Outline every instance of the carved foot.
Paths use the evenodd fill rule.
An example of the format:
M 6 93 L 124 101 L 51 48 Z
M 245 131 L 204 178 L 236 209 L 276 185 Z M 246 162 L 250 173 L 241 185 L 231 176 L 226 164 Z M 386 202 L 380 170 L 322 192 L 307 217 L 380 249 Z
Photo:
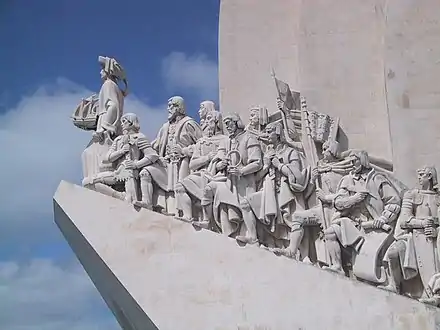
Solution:
M 205 220 L 201 221 L 194 221 L 193 224 L 194 226 L 205 229 L 209 229 L 209 221 Z
M 258 240 L 257 238 L 253 238 L 245 236 L 237 236 L 236 239 L 237 242 L 240 242 L 251 245 L 258 244 Z
M 132 202 L 133 204 L 134 205 L 138 207 L 144 208 L 149 210 L 153 210 L 153 209 L 152 205 L 147 203 L 143 201 L 140 201 L 136 200 Z
M 398 291 L 396 287 L 392 285 L 388 284 L 389 285 L 380 285 L 376 287 L 382 290 L 388 291 L 389 292 L 398 293 Z
M 341 267 L 333 265 L 331 266 L 324 266 L 322 269 L 333 272 L 338 274 L 343 275 L 345 276 L 345 272 L 343 271 Z
M 434 297 L 426 298 L 420 298 L 419 301 L 426 304 L 438 307 L 440 307 L 440 296 L 432 296 Z
M 296 253 L 292 251 L 293 250 L 286 248 L 288 249 L 278 248 L 273 248 L 269 250 L 275 254 L 275 255 L 280 256 L 284 256 L 288 258 L 295 259 L 296 255 Z

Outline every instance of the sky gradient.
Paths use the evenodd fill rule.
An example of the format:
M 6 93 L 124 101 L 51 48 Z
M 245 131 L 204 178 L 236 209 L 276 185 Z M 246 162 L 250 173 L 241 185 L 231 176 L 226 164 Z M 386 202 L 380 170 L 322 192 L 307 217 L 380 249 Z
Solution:
M 74 127 L 69 117 L 81 99 L 98 91 L 100 86 L 98 55 L 117 57 L 127 73 L 130 93 L 126 101 L 125 111 L 139 114 L 143 132 L 152 139 L 166 118 L 166 100 L 173 95 L 182 95 L 186 100 L 188 113 L 196 118 L 199 103 L 206 99 L 218 100 L 217 47 L 219 0 L 199 0 L 123 1 L 50 0 L 40 1 L 7 0 L 0 3 L 0 28 L 2 75 L 0 82 L 0 139 L 3 143 L 4 160 L 0 166 L 0 176 L 6 193 L 0 204 L 0 328 L 12 330 L 58 330 L 119 329 L 118 325 L 62 237 L 53 221 L 52 196 L 61 179 L 77 183 L 81 181 L 81 154 L 91 135 Z

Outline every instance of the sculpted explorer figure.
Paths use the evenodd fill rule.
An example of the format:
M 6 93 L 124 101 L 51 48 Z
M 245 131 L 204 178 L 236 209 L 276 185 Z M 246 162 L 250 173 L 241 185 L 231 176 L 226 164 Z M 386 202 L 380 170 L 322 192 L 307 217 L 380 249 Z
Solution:
M 202 205 L 204 210 L 203 221 L 197 224 L 203 227 L 208 227 L 212 217 L 224 235 L 230 236 L 237 233 L 240 228 L 242 216 L 242 203 L 247 195 L 256 192 L 256 174 L 262 167 L 262 154 L 260 145 L 254 135 L 250 134 L 243 129 L 245 127 L 238 114 L 234 113 L 224 117 L 223 122 L 226 128 L 228 135 L 228 139 L 221 141 L 218 152 L 212 163 L 214 176 L 211 182 L 208 183 L 203 192 Z
M 258 174 L 262 179 L 262 190 L 253 194 L 248 194 L 242 203 L 243 218 L 247 231 L 245 236 L 237 236 L 236 239 L 241 242 L 253 244 L 257 242 L 257 226 L 256 215 L 263 227 L 263 232 L 268 234 L 274 240 L 288 241 L 288 229 L 291 225 L 291 216 L 296 209 L 303 209 L 306 207 L 305 202 L 305 191 L 308 185 L 310 174 L 307 168 L 304 167 L 301 156 L 298 151 L 289 146 L 285 143 L 283 126 L 281 122 L 267 124 L 266 129 L 267 138 L 269 143 L 263 158 L 263 168 Z M 277 243 L 266 243 L 272 245 Z
M 370 167 L 367 151 L 353 151 L 351 155 L 353 162 L 354 170 L 349 174 L 343 177 L 338 187 L 338 192 L 334 199 L 335 214 L 331 226 L 324 231 L 327 250 L 330 257 L 330 265 L 329 269 L 340 273 L 344 273 L 342 266 L 342 256 L 341 249 L 351 248 L 354 253 L 350 254 L 354 257 L 353 272 L 356 277 L 375 283 L 382 283 L 385 278 L 377 278 L 378 268 L 382 261 L 376 259 L 387 249 L 392 239 L 390 232 L 394 225 L 400 210 L 400 198 L 398 193 L 387 178 Z
M 173 193 L 176 184 L 184 178 L 189 175 L 190 171 L 189 166 L 189 161 L 192 155 L 192 147 L 202 136 L 202 131 L 198 123 L 186 114 L 184 99 L 179 96 L 173 96 L 168 101 L 168 120 L 161 128 L 158 133 L 157 137 L 152 143 L 152 145 L 162 159 L 167 169 L 167 192 Z M 175 214 L 175 205 L 169 202 L 167 206 L 169 214 Z
M 337 192 L 338 185 L 343 176 L 348 174 L 352 168 L 352 161 L 349 159 L 345 160 L 340 158 L 338 141 L 328 140 L 322 145 L 322 153 L 323 157 L 318 163 L 317 167 L 312 169 L 311 174 L 310 185 L 314 185 L 317 177 L 320 179 L 321 187 L 316 189 L 316 197 L 321 203 L 308 209 L 297 209 L 293 214 L 291 224 L 291 229 L 289 246 L 285 249 L 277 248 L 272 250 L 277 254 L 292 258 L 296 256 L 297 252 L 304 240 L 309 239 L 309 237 L 304 235 L 306 228 L 315 227 L 320 224 L 324 229 L 327 227 L 325 223 L 331 220 L 334 212 L 333 206 L 333 202 Z M 309 198 L 308 207 L 313 206 Z M 300 257 L 311 257 L 309 254 Z M 307 246 L 315 242 L 307 242 Z
M 127 94 L 127 90 L 121 90 L 117 83 L 122 81 L 127 86 L 127 82 L 124 70 L 120 64 L 113 58 L 99 56 L 98 60 L 101 66 L 101 70 L 100 74 L 103 82 L 97 100 L 97 109 L 96 130 L 93 134 L 92 140 L 82 154 L 83 172 L 84 177 L 83 184 L 85 187 L 92 180 L 94 175 L 98 174 L 99 172 L 112 170 L 111 164 L 106 163 L 105 156 L 114 138 L 121 133 L 121 118 L 124 108 L 124 98 Z
M 405 193 L 403 199 L 401 212 L 395 230 L 395 237 L 396 241 L 391 245 L 384 258 L 388 261 L 388 285 L 379 287 L 393 292 L 400 293 L 407 290 L 403 290 L 402 285 L 407 281 L 413 279 L 418 275 L 423 288 L 422 292 L 416 292 L 413 290 L 409 290 L 412 295 L 419 296 L 428 297 L 432 296 L 428 290 L 430 278 L 439 271 L 438 266 L 438 258 L 436 255 L 436 242 L 438 223 L 438 211 L 440 203 L 440 194 L 436 187 L 437 183 L 437 173 L 435 168 L 426 166 L 417 171 L 420 188 L 410 190 Z
M 204 136 L 197 141 L 193 148 L 193 153 L 189 165 L 189 167 L 192 173 L 179 182 L 175 188 L 177 207 L 182 213 L 183 220 L 189 221 L 193 220 L 193 208 L 200 205 L 204 188 L 211 178 L 213 169 L 208 169 L 209 165 L 214 158 L 221 142 L 227 138 L 223 133 L 222 115 L 218 111 L 212 110 L 205 114 L 205 123 Z
M 91 188 L 107 195 L 128 201 L 136 205 L 152 209 L 152 196 L 151 177 L 146 174 L 152 166 L 157 169 L 155 177 L 155 181 L 162 177 L 166 177 L 165 169 L 160 163 L 159 157 L 146 138 L 143 134 L 139 132 L 140 126 L 137 115 L 130 113 L 126 113 L 121 119 L 123 134 L 119 136 L 114 140 L 110 149 L 106 156 L 106 160 L 114 165 L 117 170 L 103 172 L 94 178 Z M 125 191 L 121 192 L 112 187 L 119 182 L 124 183 Z M 139 177 L 142 196 L 141 202 L 138 199 L 137 194 Z

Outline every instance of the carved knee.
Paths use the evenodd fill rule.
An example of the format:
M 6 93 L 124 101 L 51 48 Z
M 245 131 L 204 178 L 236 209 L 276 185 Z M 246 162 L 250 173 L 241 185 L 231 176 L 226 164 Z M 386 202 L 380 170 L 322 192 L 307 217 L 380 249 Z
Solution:
M 141 170 L 139 174 L 142 181 L 151 183 L 152 181 L 152 177 L 148 170 L 146 170 L 145 168 Z
M 386 255 L 390 260 L 394 260 L 399 258 L 400 253 L 405 249 L 405 243 L 402 241 L 396 241 L 389 247 L 386 253 Z

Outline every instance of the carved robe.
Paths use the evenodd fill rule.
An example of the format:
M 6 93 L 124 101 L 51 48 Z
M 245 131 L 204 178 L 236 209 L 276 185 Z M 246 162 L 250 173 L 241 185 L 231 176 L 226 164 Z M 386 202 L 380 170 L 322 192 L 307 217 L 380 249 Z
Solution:
M 166 122 L 159 131 L 156 139 L 152 143 L 153 148 L 158 152 L 159 156 L 165 159 L 168 175 L 167 182 L 161 182 L 161 185 L 167 185 L 167 191 L 173 191 L 176 183 L 189 175 L 189 162 L 192 152 L 193 151 L 189 148 L 196 143 L 198 139 L 202 137 L 202 132 L 200 127 L 191 117 L 185 116 L 177 122 L 172 124 Z M 172 145 L 180 145 L 186 154 L 180 159 L 174 159 L 171 151 Z
M 231 164 L 237 165 L 239 169 L 250 166 L 252 167 L 248 174 L 237 177 L 232 175 L 222 175 L 219 172 L 208 185 L 213 196 L 203 196 L 204 204 L 208 200 L 213 202 L 213 212 L 215 221 L 225 235 L 229 235 L 235 232 L 238 228 L 238 223 L 242 220 L 240 204 L 246 196 L 256 192 L 257 186 L 257 180 L 256 173 L 262 168 L 262 154 L 260 145 L 255 136 L 246 132 L 240 132 L 236 137 L 223 140 L 220 144 L 218 153 L 216 157 L 213 161 L 212 166 L 223 159 L 229 159 Z M 228 212 L 227 220 L 219 216 L 219 208 L 221 204 L 227 206 Z
M 209 180 L 210 174 L 206 172 L 210 161 L 208 157 L 209 153 L 217 151 L 221 142 L 227 139 L 227 136 L 218 134 L 211 137 L 203 136 L 193 147 L 193 154 L 189 163 L 189 167 L 192 173 L 186 177 L 180 182 L 188 192 L 192 196 L 200 200 L 203 198 L 203 190 Z
M 288 176 L 272 166 L 264 174 L 262 190 L 247 197 L 254 213 L 261 223 L 267 226 L 267 230 L 273 234 L 276 238 L 287 240 L 291 225 L 291 216 L 296 209 L 306 209 L 306 197 L 305 193 L 310 179 L 310 172 L 308 168 L 304 168 L 301 156 L 297 150 L 284 144 L 280 144 L 275 150 L 275 155 L 282 165 L 282 169 L 286 171 Z
M 106 79 L 101 88 L 99 93 L 98 108 L 98 120 L 96 132 L 101 132 L 105 130 L 109 131 L 117 135 L 121 134 L 121 129 L 120 120 L 123 114 L 124 102 L 124 97 L 121 90 L 115 82 L 110 79 Z M 109 107 L 109 102 L 112 101 L 116 106 L 114 107 Z

